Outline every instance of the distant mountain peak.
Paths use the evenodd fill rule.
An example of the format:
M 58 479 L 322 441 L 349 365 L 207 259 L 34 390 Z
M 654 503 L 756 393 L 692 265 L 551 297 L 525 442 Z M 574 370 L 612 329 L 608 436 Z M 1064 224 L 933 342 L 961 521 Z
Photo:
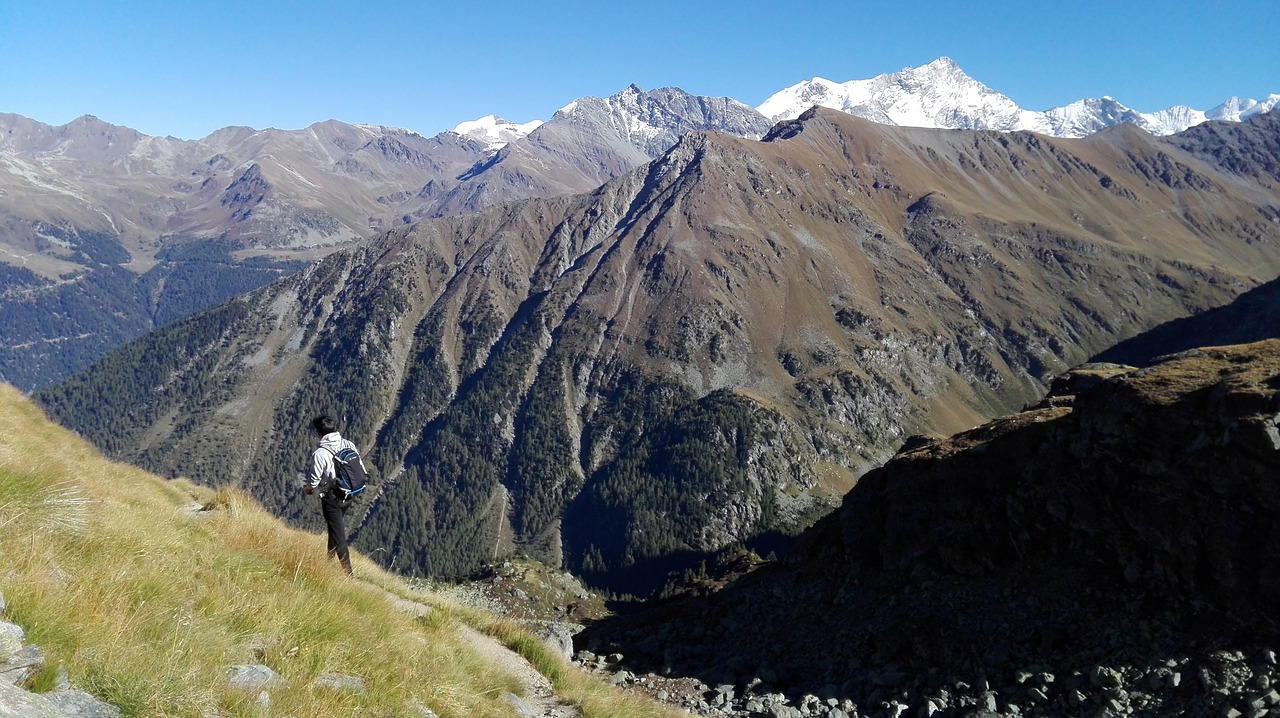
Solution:
M 485 145 L 488 151 L 495 151 L 502 148 L 508 143 L 526 136 L 538 127 L 543 124 L 541 120 L 536 120 L 521 124 L 511 122 L 495 115 L 489 114 L 476 120 L 460 123 L 453 131 L 457 134 L 471 138 Z
M 1266 99 L 1259 101 L 1247 98 L 1233 97 L 1206 113 L 1208 118 L 1218 120 L 1240 121 L 1254 115 L 1270 111 L 1280 104 L 1280 94 L 1273 93 L 1268 95 Z
M 1234 98 L 1207 112 L 1180 105 L 1149 113 L 1133 110 L 1109 95 L 1084 99 L 1042 112 L 1022 109 L 1013 100 L 967 75 L 953 59 L 943 56 L 927 64 L 867 79 L 839 83 L 816 77 L 784 89 L 766 99 L 757 109 L 774 121 L 795 119 L 814 105 L 821 105 L 883 124 L 943 129 L 980 129 L 1004 131 L 1026 130 L 1062 137 L 1081 137 L 1118 123 L 1131 123 L 1154 135 L 1171 135 L 1207 120 L 1239 121 L 1272 109 L 1280 102 L 1280 95 L 1271 95 L 1264 101 Z
M 74 119 L 65 126 L 70 128 L 91 127 L 116 127 L 111 123 L 107 122 L 96 116 L 91 114 L 84 114 Z
M 955 61 L 948 57 L 944 56 L 917 68 L 906 67 L 900 72 L 910 74 L 920 74 L 950 76 L 957 76 L 967 80 L 973 80 Z
M 815 104 L 869 119 L 882 124 L 955 129 L 1023 129 L 1023 112 L 1013 101 L 970 77 L 950 58 L 943 57 L 928 64 L 866 79 L 837 83 L 816 77 L 783 90 L 768 99 L 756 109 L 774 121 L 795 119 Z

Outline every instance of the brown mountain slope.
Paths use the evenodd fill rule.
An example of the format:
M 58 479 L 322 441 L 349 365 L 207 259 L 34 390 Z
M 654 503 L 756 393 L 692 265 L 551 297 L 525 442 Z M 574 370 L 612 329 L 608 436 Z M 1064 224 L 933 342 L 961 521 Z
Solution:
M 1051 140 L 1037 135 L 892 129 L 830 111 L 815 111 L 757 143 L 716 134 L 690 134 L 662 158 L 587 195 L 513 204 L 475 216 L 420 223 L 387 235 L 123 352 L 80 379 L 45 394 L 55 413 L 114 452 L 164 472 L 252 485 L 281 513 L 301 518 L 304 506 L 284 486 L 306 449 L 305 422 L 315 412 L 337 408 L 384 478 L 365 516 L 359 541 L 402 565 L 440 574 L 464 573 L 499 552 L 519 547 L 629 590 L 648 591 L 661 574 L 730 542 L 799 529 L 914 432 L 958 430 L 1036 399 L 1053 374 L 1148 326 L 1219 304 L 1280 272 L 1280 254 L 1274 241 L 1276 192 L 1126 127 L 1081 140 Z M 245 447 L 245 455 L 228 461 L 225 446 Z
M 296 131 L 227 126 L 198 141 L 148 136 L 86 115 L 58 128 L 14 114 L 0 113 L 0 262 L 23 266 L 49 278 L 93 264 L 76 257 L 74 250 L 91 235 L 116 247 L 132 261 L 121 263 L 140 273 L 152 264 L 160 247 L 225 236 L 242 247 L 265 252 L 333 248 L 421 218 L 470 213 L 501 202 L 587 191 L 663 153 L 686 131 L 716 129 L 757 139 L 771 124 L 752 109 L 729 99 L 697 97 L 671 87 L 645 92 L 634 86 L 609 98 L 582 98 L 534 132 L 496 153 L 477 139 L 446 131 L 429 138 L 405 129 L 324 121 Z
M 1280 635 L 1276 619 L 1280 537 L 1273 524 L 1280 502 L 1274 479 L 1280 467 L 1280 340 L 1192 351 L 1145 369 L 1097 367 L 1062 384 L 1080 391 L 946 439 L 915 443 L 856 485 L 839 509 L 806 534 L 785 562 L 753 573 L 713 596 L 677 601 L 645 615 L 591 627 L 578 642 L 601 653 L 620 651 L 632 659 L 629 667 L 734 684 L 758 696 L 779 688 L 794 696 L 811 691 L 853 701 L 863 716 L 894 710 L 895 704 L 942 715 L 1232 715 L 1280 704 L 1267 690 L 1278 678 L 1274 654 Z
M 672 87 L 644 91 L 635 84 L 608 98 L 583 97 L 568 105 L 527 136 L 506 145 L 489 158 L 447 182 L 435 182 L 423 188 L 418 197 L 404 204 L 404 210 L 417 219 L 470 213 L 502 202 L 586 192 L 666 153 L 686 132 L 715 131 L 758 140 L 773 124 L 757 111 L 728 98 L 697 97 Z
M 587 191 L 660 155 L 689 130 L 718 130 L 758 139 L 771 125 L 760 113 L 729 99 L 695 97 L 672 87 L 645 92 L 634 86 L 609 98 L 581 98 L 528 136 L 512 141 L 496 153 L 490 142 L 448 131 L 429 138 L 402 129 L 324 121 L 296 131 L 229 127 L 196 141 L 152 137 L 87 116 L 56 128 L 15 115 L 0 114 L 0 283 L 15 291 L 0 292 L 0 377 L 27 390 L 43 387 L 83 369 L 109 349 L 172 320 L 215 305 L 297 269 L 297 264 L 419 219 L 471 213 L 504 202 Z
M 56 128 L 15 115 L 0 115 L 0 216 L 0 242 L 11 264 L 20 256 L 22 265 L 50 276 L 81 268 L 73 252 L 82 235 L 98 234 L 122 248 L 136 264 L 127 265 L 139 273 L 149 267 L 161 246 L 224 235 L 242 246 L 281 249 L 331 246 L 367 237 L 396 216 L 387 198 L 407 189 L 415 190 L 431 179 L 452 178 L 486 155 L 484 146 L 449 132 L 429 139 L 405 130 L 328 121 L 297 131 L 227 127 L 197 141 L 152 137 L 87 116 Z

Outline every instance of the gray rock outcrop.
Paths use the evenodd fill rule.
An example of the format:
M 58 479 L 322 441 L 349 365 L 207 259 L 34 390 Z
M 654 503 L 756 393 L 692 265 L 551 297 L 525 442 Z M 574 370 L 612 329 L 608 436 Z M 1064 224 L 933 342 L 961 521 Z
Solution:
M 24 689 L 22 685 L 44 667 L 44 654 L 37 646 L 25 645 L 25 631 L 16 624 L 0 619 L 0 718 L 119 718 L 122 712 L 119 708 L 99 700 L 90 694 L 73 688 L 68 681 L 60 680 L 56 689 L 44 694 L 34 693 Z M 0 616 L 7 605 L 0 593 Z

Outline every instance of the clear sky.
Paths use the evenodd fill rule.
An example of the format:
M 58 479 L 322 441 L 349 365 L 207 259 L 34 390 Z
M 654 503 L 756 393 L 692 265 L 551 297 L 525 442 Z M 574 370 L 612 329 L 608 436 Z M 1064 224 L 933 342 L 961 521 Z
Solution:
M 782 88 L 818 75 L 839 82 L 867 78 L 949 56 L 971 76 L 1030 110 L 1043 110 L 1086 97 L 1109 96 L 1147 113 L 1179 103 L 1206 110 L 1233 96 L 1260 98 L 1280 91 L 1280 0 L 1079 0 L 1051 2 L 768 0 L 700 0 L 488 2 L 285 0 L 0 0 L 0 109 L 59 126 L 85 113 L 150 134 L 194 139 L 227 125 L 296 129 L 327 119 L 403 127 L 430 135 L 491 113 L 516 122 L 544 119 L 579 96 L 610 96 L 633 82 L 646 89 L 674 85 L 694 94 L 731 97 L 754 106 Z

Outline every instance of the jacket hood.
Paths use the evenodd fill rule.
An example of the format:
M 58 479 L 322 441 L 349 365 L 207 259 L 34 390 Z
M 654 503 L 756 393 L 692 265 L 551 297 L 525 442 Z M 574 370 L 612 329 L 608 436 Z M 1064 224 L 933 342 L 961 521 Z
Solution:
M 319 443 L 320 447 L 336 452 L 344 447 L 347 443 L 340 434 L 339 432 L 332 432 L 322 437 Z

